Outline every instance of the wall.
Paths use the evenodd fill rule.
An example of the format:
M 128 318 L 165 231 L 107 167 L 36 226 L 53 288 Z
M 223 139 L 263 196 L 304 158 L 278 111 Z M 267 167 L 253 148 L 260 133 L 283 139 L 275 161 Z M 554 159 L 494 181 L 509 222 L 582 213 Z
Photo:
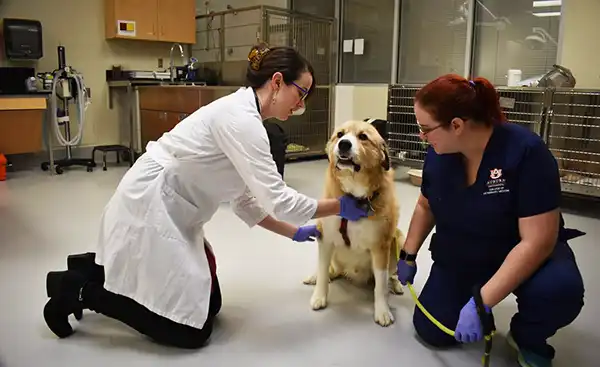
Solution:
M 361 120 L 367 118 L 372 118 L 387 119 L 388 88 L 388 84 L 356 85 L 348 85 L 340 84 L 335 87 L 335 111 L 334 124 L 336 127 L 348 120 Z
M 82 146 L 88 146 L 116 143 L 120 141 L 119 132 L 118 109 L 110 110 L 108 106 L 108 90 L 105 78 L 105 71 L 117 63 L 125 69 L 156 70 L 158 65 L 158 58 L 163 58 L 168 67 L 170 44 L 150 42 L 122 40 L 104 40 L 104 0 L 2 0 L 0 4 L 0 18 L 10 17 L 36 19 L 42 22 L 43 29 L 44 57 L 36 63 L 10 63 L 6 60 L 0 62 L 5 65 L 29 65 L 35 67 L 37 72 L 52 71 L 57 67 L 57 45 L 65 45 L 67 63 L 83 74 L 86 84 L 91 90 L 92 102 L 87 111 Z
M 600 48 L 593 45 L 598 43 L 594 37 L 600 34 L 600 22 L 598 22 L 598 14 L 600 14 L 600 1 L 596 0 L 563 0 L 562 29 L 562 42 L 559 58 L 560 64 L 571 69 L 577 81 L 577 88 L 600 88 L 600 69 L 597 61 L 600 57 Z

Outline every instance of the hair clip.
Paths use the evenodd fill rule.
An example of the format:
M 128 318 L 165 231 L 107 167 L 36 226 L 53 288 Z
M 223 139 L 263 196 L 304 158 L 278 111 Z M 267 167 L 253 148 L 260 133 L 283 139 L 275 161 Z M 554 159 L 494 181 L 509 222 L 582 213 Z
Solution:
M 477 86 L 476 85 L 476 84 L 473 80 L 469 80 L 469 84 L 473 87 Z
M 263 49 L 259 49 L 255 47 L 250 52 L 248 56 L 248 60 L 250 63 L 251 68 L 257 72 L 260 68 L 261 63 L 264 57 L 270 50 L 268 47 L 264 47 Z

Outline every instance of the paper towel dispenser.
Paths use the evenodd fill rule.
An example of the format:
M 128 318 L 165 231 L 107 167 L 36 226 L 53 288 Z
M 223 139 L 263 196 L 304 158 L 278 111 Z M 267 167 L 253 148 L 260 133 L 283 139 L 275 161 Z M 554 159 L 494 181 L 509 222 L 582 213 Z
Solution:
M 5 52 L 6 58 L 13 60 L 36 60 L 43 57 L 42 28 L 41 22 L 36 20 L 24 19 L 5 18 L 2 25 Z

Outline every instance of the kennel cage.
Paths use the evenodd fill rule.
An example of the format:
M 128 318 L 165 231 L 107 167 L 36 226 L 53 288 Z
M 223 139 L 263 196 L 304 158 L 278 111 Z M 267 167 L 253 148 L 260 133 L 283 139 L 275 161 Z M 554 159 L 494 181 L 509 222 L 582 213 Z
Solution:
M 198 59 L 204 72 L 215 76 L 213 83 L 222 86 L 244 86 L 248 54 L 252 46 L 260 42 L 265 42 L 272 46 L 290 46 L 296 48 L 314 67 L 316 86 L 313 94 L 307 102 L 305 114 L 298 116 L 292 116 L 281 125 L 290 139 L 285 153 L 288 158 L 310 155 L 324 155 L 326 142 L 329 138 L 333 123 L 332 101 L 336 47 L 333 19 L 306 14 L 287 9 L 265 6 L 254 6 L 249 7 L 197 15 L 197 39 L 191 50 L 192 55 Z
M 501 106 L 508 121 L 523 125 L 542 137 L 555 157 L 559 167 L 563 192 L 587 196 L 600 197 L 600 91 L 562 88 L 520 88 L 498 87 Z M 421 85 L 390 85 L 388 93 L 388 111 L 389 133 L 388 143 L 392 159 L 395 164 L 421 169 L 426 153 L 427 146 L 421 141 L 413 109 L 414 98 Z

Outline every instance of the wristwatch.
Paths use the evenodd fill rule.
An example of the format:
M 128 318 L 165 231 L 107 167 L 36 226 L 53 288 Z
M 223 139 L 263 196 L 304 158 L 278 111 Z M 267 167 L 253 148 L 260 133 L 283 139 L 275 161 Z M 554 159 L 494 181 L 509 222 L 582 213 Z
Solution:
M 409 262 L 415 262 L 416 260 L 417 254 L 408 254 L 403 248 L 400 252 L 400 260 L 403 260 Z

